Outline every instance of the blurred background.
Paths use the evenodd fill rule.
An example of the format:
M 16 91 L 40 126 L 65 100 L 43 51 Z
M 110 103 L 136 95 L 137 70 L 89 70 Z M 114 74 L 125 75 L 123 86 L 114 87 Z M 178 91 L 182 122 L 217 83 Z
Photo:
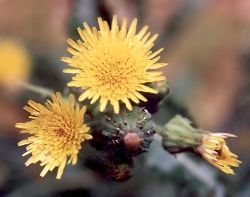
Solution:
M 246 197 L 250 196 L 250 158 L 249 154 L 250 126 L 250 36 L 250 0 L 242 0 L 123 0 L 0 0 L 0 196 L 134 196 L 138 197 L 191 196 L 229 196 Z M 232 176 L 224 174 L 200 159 L 192 156 L 173 156 L 162 150 L 157 142 L 152 144 L 149 153 L 139 157 L 134 172 L 134 176 L 126 182 L 118 183 L 111 181 L 104 181 L 87 169 L 83 169 L 78 166 L 67 168 L 61 181 L 56 180 L 53 174 L 41 179 L 39 175 L 40 168 L 36 165 L 25 168 L 24 163 L 26 158 L 21 158 L 24 148 L 18 148 L 16 144 L 22 137 L 14 127 L 15 123 L 27 120 L 27 115 L 22 109 L 28 100 L 44 101 L 44 96 L 23 88 L 23 81 L 32 85 L 43 87 L 49 90 L 67 91 L 64 86 L 70 78 L 61 71 L 67 65 L 59 60 L 63 56 L 67 56 L 66 47 L 66 38 L 78 38 L 76 28 L 85 21 L 92 25 L 97 25 L 96 18 L 100 16 L 109 21 L 113 14 L 117 14 L 119 21 L 124 17 L 131 21 L 134 17 L 138 18 L 139 26 L 148 25 L 152 33 L 158 33 L 159 37 L 154 48 L 164 48 L 161 61 L 169 63 L 164 72 L 169 82 L 170 96 L 178 103 L 185 106 L 200 127 L 210 131 L 234 133 L 239 137 L 229 141 L 232 151 L 238 154 L 243 163 L 236 171 L 236 175 Z M 138 166 L 143 160 L 143 167 Z

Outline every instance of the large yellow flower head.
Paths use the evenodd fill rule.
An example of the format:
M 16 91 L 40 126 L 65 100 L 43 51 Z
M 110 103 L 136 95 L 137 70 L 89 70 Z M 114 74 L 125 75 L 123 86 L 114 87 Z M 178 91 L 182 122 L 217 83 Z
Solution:
M 100 99 L 100 111 L 104 111 L 108 102 L 110 102 L 114 109 L 114 113 L 119 113 L 119 101 L 123 102 L 129 110 L 132 110 L 131 100 L 136 103 L 139 103 L 139 100 L 148 101 L 140 92 L 147 92 L 157 94 L 156 90 L 145 85 L 145 83 L 160 81 L 165 79 L 162 72 L 154 70 L 167 65 L 164 63 L 157 63 L 160 58 L 159 53 L 164 49 L 160 49 L 155 52 L 150 51 L 152 48 L 157 35 L 150 37 L 150 33 L 147 32 L 148 28 L 146 25 L 136 34 L 137 19 L 134 19 L 129 27 L 127 27 L 127 20 L 123 19 L 121 27 L 118 26 L 117 17 L 114 15 L 111 26 L 110 28 L 108 23 L 100 18 L 98 18 L 99 29 L 94 27 L 90 28 L 87 23 L 83 23 L 84 29 L 79 28 L 77 29 L 82 39 L 76 42 L 70 39 L 67 42 L 72 46 L 68 50 L 72 55 L 72 57 L 66 58 L 62 58 L 62 60 L 68 63 L 71 68 L 63 71 L 67 73 L 75 74 L 71 82 L 67 84 L 70 86 L 80 87 L 85 90 L 79 98 L 79 102 L 87 98 L 93 103 L 99 99 Z
M 76 104 L 75 106 L 74 96 L 71 94 L 68 101 L 63 100 L 59 92 L 52 96 L 52 101 L 48 100 L 44 105 L 35 102 L 31 100 L 28 103 L 29 106 L 25 106 L 24 109 L 29 112 L 31 121 L 23 123 L 17 123 L 15 127 L 22 129 L 22 133 L 27 133 L 32 135 L 26 139 L 18 143 L 19 146 L 27 145 L 26 150 L 28 151 L 22 155 L 24 156 L 30 154 L 31 156 L 26 163 L 26 167 L 32 163 L 36 163 L 40 161 L 40 165 L 44 167 L 40 175 L 43 177 L 49 171 L 51 171 L 58 166 L 57 178 L 60 179 L 67 163 L 76 164 L 78 152 L 81 148 L 81 143 L 86 140 L 93 138 L 88 132 L 89 128 L 84 124 L 83 120 L 86 107 L 81 108 Z
M 25 48 L 19 43 L 12 40 L 4 39 L 0 39 L 0 85 L 15 85 L 16 80 L 26 80 L 29 76 L 31 68 L 31 58 L 29 54 Z
M 209 133 L 204 135 L 202 143 L 198 148 L 198 150 L 201 154 L 203 158 L 207 160 L 210 163 L 224 172 L 228 174 L 234 174 L 234 172 L 231 167 L 238 167 L 241 162 L 238 158 L 237 160 L 238 156 L 232 153 L 229 149 L 225 141 L 226 138 L 231 137 L 235 137 L 237 136 L 231 134 L 225 133 Z

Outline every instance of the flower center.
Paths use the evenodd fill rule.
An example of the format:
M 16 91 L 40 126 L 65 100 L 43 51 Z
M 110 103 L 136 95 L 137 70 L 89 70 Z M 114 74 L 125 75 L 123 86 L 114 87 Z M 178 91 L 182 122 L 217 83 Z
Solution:
M 133 52 L 135 49 L 129 46 L 129 44 L 124 40 L 120 41 L 109 39 L 111 40 L 100 40 L 100 44 L 95 47 L 95 50 L 89 51 L 88 57 L 91 57 L 91 64 L 89 68 L 86 72 L 95 78 L 94 88 L 97 92 L 101 92 L 103 96 L 108 96 L 112 93 L 115 98 L 120 99 L 121 95 L 119 94 L 122 92 L 132 91 L 136 90 L 138 84 L 142 80 L 141 77 L 146 71 L 145 66 L 147 64 L 147 60 L 144 56 L 144 51 L 142 50 L 138 53 Z
M 215 150 L 218 155 L 216 157 L 217 159 L 224 160 L 226 157 L 225 150 L 222 144 L 220 147 L 219 147 Z

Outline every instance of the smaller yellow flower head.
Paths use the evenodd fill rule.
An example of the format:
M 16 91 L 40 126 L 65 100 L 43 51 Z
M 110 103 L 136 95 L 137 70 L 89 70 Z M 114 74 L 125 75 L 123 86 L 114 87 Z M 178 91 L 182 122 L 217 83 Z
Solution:
M 0 39 L 0 85 L 15 85 L 15 82 L 19 80 L 27 80 L 30 74 L 31 66 L 31 58 L 26 49 L 19 43 L 12 40 L 2 39 Z
M 77 29 L 82 39 L 76 42 L 70 39 L 68 41 L 72 48 L 68 48 L 68 50 L 72 55 L 72 57 L 66 58 L 62 58 L 62 61 L 67 62 L 71 68 L 63 71 L 67 73 L 75 74 L 68 86 L 72 86 L 79 87 L 85 90 L 79 98 L 79 102 L 87 98 L 93 103 L 100 99 L 100 111 L 104 111 L 108 102 L 110 102 L 114 109 L 114 113 L 119 113 L 119 102 L 123 102 L 129 110 L 132 110 L 131 100 L 136 103 L 139 103 L 139 100 L 148 101 L 140 92 L 158 93 L 158 91 L 143 84 L 159 81 L 166 79 L 161 72 L 154 70 L 163 67 L 168 64 L 157 62 L 160 58 L 159 54 L 163 49 L 152 52 L 151 50 L 157 37 L 157 35 L 150 37 L 150 33 L 147 32 L 149 26 L 145 26 L 137 33 L 136 29 L 137 23 L 137 19 L 134 19 L 129 27 L 127 27 L 127 20 L 124 18 L 120 28 L 118 24 L 117 17 L 114 15 L 111 26 L 100 18 L 98 18 L 99 29 L 93 27 L 89 27 L 87 23 L 83 23 L 84 29 L 79 28 Z
M 41 177 L 45 176 L 48 171 L 51 171 L 58 166 L 57 179 L 61 178 L 64 169 L 67 163 L 76 164 L 78 152 L 81 148 L 81 143 L 86 140 L 92 139 L 92 135 L 88 134 L 89 129 L 83 121 L 86 107 L 80 108 L 78 104 L 75 105 L 74 95 L 70 95 L 68 101 L 63 100 L 60 93 L 57 93 L 52 96 L 52 101 L 48 100 L 44 105 L 35 102 L 31 100 L 28 102 L 28 106 L 25 106 L 24 109 L 29 112 L 31 121 L 23 123 L 17 123 L 16 127 L 24 130 L 20 132 L 32 135 L 26 139 L 19 142 L 19 146 L 27 145 L 26 150 L 28 151 L 22 155 L 24 156 L 30 154 L 31 156 L 26 163 L 26 167 L 32 163 L 36 163 L 40 161 L 40 165 L 44 167 L 40 175 Z
M 210 163 L 224 172 L 228 174 L 234 174 L 234 170 L 230 167 L 238 167 L 241 162 L 238 158 L 237 160 L 238 156 L 232 153 L 229 149 L 225 141 L 226 138 L 231 137 L 235 137 L 237 136 L 231 134 L 225 133 L 209 133 L 204 135 L 202 143 L 199 147 L 198 150 L 201 154 L 203 158 L 207 160 Z

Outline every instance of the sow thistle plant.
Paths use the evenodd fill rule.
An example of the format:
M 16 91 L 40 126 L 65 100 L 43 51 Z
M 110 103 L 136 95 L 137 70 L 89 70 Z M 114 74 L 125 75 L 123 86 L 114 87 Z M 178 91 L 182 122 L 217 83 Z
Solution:
M 129 26 L 125 18 L 119 26 L 115 15 L 110 26 L 106 20 L 98 18 L 99 27 L 90 27 L 87 23 L 83 23 L 83 28 L 77 28 L 81 39 L 75 41 L 68 39 L 69 46 L 68 51 L 72 57 L 63 57 L 62 61 L 67 62 L 70 68 L 62 71 L 74 75 L 67 86 L 78 88 L 80 95 L 77 102 L 72 94 L 63 96 L 58 92 L 51 95 L 51 99 L 42 104 L 30 100 L 24 108 L 30 114 L 28 122 L 15 124 L 17 128 L 21 129 L 21 133 L 29 134 L 28 138 L 19 142 L 18 146 L 26 146 L 27 152 L 22 156 L 31 155 L 26 163 L 27 166 L 33 163 L 39 163 L 43 168 L 40 176 L 45 176 L 48 171 L 52 171 L 57 167 L 57 174 L 56 178 L 61 179 L 66 164 L 76 164 L 80 154 L 86 154 L 81 149 L 85 141 L 89 141 L 90 147 L 107 154 L 98 159 L 89 161 L 101 166 L 111 179 L 120 181 L 129 179 L 134 157 L 147 151 L 155 135 L 161 136 L 163 147 L 171 153 L 177 153 L 187 151 L 195 152 L 214 166 L 226 173 L 234 174 L 232 167 L 238 167 L 241 162 L 237 158 L 229 149 L 225 141 L 227 137 L 235 137 L 231 134 L 209 132 L 193 127 L 190 120 L 180 115 L 175 115 L 164 127 L 153 122 L 151 113 L 147 110 L 149 105 L 164 107 L 160 102 L 168 94 L 166 80 L 159 68 L 166 67 L 167 63 L 160 63 L 160 53 L 163 49 L 152 51 L 157 35 L 150 36 L 147 25 L 137 32 L 137 18 Z M 158 95 L 158 99 L 150 99 L 150 94 Z M 87 98 L 91 102 L 85 102 L 85 107 L 81 102 Z

